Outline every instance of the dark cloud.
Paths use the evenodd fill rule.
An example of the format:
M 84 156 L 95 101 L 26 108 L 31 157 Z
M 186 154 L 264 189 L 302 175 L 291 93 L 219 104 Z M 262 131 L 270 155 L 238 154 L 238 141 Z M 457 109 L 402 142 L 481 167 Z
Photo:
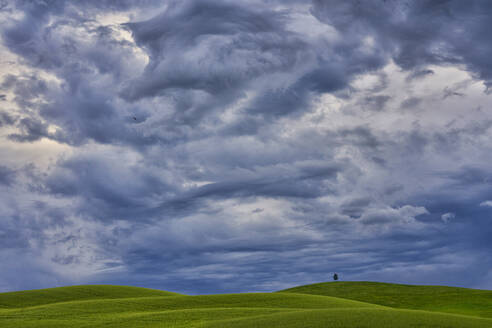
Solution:
M 464 167 L 454 172 L 449 172 L 446 176 L 458 186 L 467 186 L 474 185 L 487 184 L 492 180 L 492 176 L 490 172 L 481 168 L 475 167 Z
M 380 111 L 384 110 L 385 107 L 387 102 L 391 99 L 391 97 L 386 95 L 378 95 L 376 96 L 368 96 L 364 98 L 362 104 L 361 102 L 361 106 L 370 110 L 376 111 Z
M 334 166 L 313 166 L 309 165 L 300 168 L 298 172 L 291 172 L 292 176 L 288 176 L 290 172 L 281 172 L 276 176 L 259 176 L 253 180 L 237 181 L 229 183 L 216 183 L 203 186 L 192 192 L 192 198 L 200 197 L 220 196 L 224 197 L 251 196 L 290 197 L 310 198 L 317 197 L 330 192 L 330 190 L 323 187 L 320 182 L 326 179 L 332 179 L 336 178 L 336 174 L 340 172 L 343 168 Z
M 464 94 L 455 90 L 451 89 L 447 87 L 443 90 L 443 99 L 445 99 L 449 97 L 456 96 L 460 97 L 464 96 Z
M 199 90 L 212 95 L 237 92 L 237 88 L 244 87 L 246 83 L 262 75 L 287 70 L 296 64 L 296 55 L 303 43 L 300 38 L 284 29 L 284 15 L 271 10 L 262 10 L 241 4 L 223 1 L 206 1 L 198 2 L 188 1 L 174 3 L 161 14 L 147 21 L 127 24 L 137 44 L 146 50 L 150 60 L 142 76 L 132 82 L 124 91 L 123 96 L 130 99 L 135 99 L 168 93 L 174 89 Z
M 0 146 L 0 261 L 8 266 L 0 274 L 0 289 L 21 289 L 90 282 L 139 285 L 191 293 L 270 291 L 304 283 L 328 280 L 328 273 L 338 271 L 345 280 L 353 279 L 491 287 L 492 263 L 490 256 L 490 207 L 481 205 L 492 199 L 490 162 L 492 118 L 486 109 L 490 106 L 489 95 L 476 93 L 476 81 L 490 87 L 492 44 L 485 33 L 491 28 L 492 5 L 485 1 L 268 1 L 247 0 L 167 1 L 49 1 L 10 1 L 1 15 L 0 39 L 10 64 L 1 77 Z
M 435 74 L 434 73 L 434 71 L 430 69 L 418 69 L 420 70 L 415 70 L 410 73 L 407 78 L 407 81 L 410 81 L 416 79 L 421 79 L 427 76 Z
M 14 133 L 9 135 L 9 138 L 15 141 L 22 142 L 32 142 L 40 139 L 44 137 L 48 136 L 47 125 L 39 120 L 27 117 L 20 120 L 18 124 L 18 127 L 21 133 Z
M 7 185 L 7 186 L 12 184 L 14 182 L 15 176 L 15 171 L 7 167 L 0 165 L 0 184 Z
M 0 127 L 5 126 L 12 125 L 14 124 L 16 120 L 13 116 L 6 112 L 0 111 Z
M 155 172 L 149 171 L 143 166 L 135 164 L 131 165 L 120 164 L 117 167 L 109 160 L 93 156 L 72 157 L 61 163 L 44 181 L 45 192 L 61 197 L 77 198 L 83 201 L 75 209 L 79 214 L 103 221 L 120 220 L 133 220 L 138 216 L 140 221 L 154 220 L 156 215 L 167 216 L 163 213 L 156 213 L 155 206 L 155 200 L 162 202 L 170 198 L 180 190 L 171 185 Z
M 418 70 L 417 76 L 422 76 L 422 72 L 426 71 L 425 66 L 432 64 L 463 64 L 489 87 L 492 75 L 488 59 L 492 54 L 492 46 L 487 40 L 485 31 L 491 28 L 492 7 L 488 1 L 475 1 L 465 3 L 461 1 L 362 1 L 353 0 L 340 3 L 336 1 L 314 1 L 312 12 L 318 19 L 331 25 L 343 32 L 345 37 L 352 38 L 362 43 L 365 37 L 372 37 L 379 47 L 391 53 L 396 63 L 406 70 Z M 481 44 L 479 48 L 472 45 Z
M 414 108 L 420 104 L 422 100 L 416 97 L 410 97 L 406 99 L 400 104 L 400 106 L 403 110 L 404 109 Z
M 371 203 L 371 199 L 367 198 L 356 198 L 349 201 L 345 202 L 341 205 L 341 213 L 348 215 L 352 217 L 360 217 L 360 216 L 366 207 Z

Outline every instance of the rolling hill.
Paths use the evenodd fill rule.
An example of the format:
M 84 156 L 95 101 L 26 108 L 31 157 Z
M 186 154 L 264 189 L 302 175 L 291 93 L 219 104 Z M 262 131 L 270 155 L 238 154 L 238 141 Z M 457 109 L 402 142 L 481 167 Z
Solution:
M 492 291 L 442 286 L 429 286 L 396 284 L 373 282 L 327 282 L 296 287 L 280 291 L 285 292 L 330 296 L 366 302 L 396 308 L 425 310 L 492 318 Z
M 115 299 L 140 297 L 161 296 L 174 296 L 180 294 L 164 291 L 144 288 L 125 286 L 91 285 L 79 286 L 62 287 L 4 293 L 0 293 L 0 309 L 5 308 L 17 308 L 40 305 L 44 305 L 52 303 L 75 301 L 105 299 Z
M 404 294 L 408 299 L 395 302 L 391 308 L 384 300 L 391 299 L 389 290 L 369 300 L 370 294 L 375 292 L 368 283 L 337 283 L 335 287 L 332 283 L 303 286 L 275 293 L 254 293 L 215 295 L 187 296 L 169 292 L 133 287 L 100 285 L 67 287 L 39 290 L 5 293 L 0 293 L 0 328 L 21 327 L 122 327 L 201 327 L 205 328 L 250 327 L 301 327 L 305 328 L 338 327 L 434 327 L 492 327 L 492 319 L 484 316 L 482 312 L 483 303 L 476 307 L 466 301 L 473 301 L 476 290 L 464 290 L 471 293 L 462 304 L 464 308 L 475 310 L 464 315 L 460 312 L 451 313 L 431 312 L 436 309 L 416 310 L 404 308 L 405 304 L 411 305 L 418 301 L 411 292 Z M 396 292 L 401 285 L 388 285 L 393 286 Z M 343 298 L 343 289 L 352 290 L 346 292 Z M 418 286 L 423 288 L 422 295 L 428 287 Z M 366 297 L 365 301 L 355 300 Z M 447 294 L 441 294 L 444 300 Z

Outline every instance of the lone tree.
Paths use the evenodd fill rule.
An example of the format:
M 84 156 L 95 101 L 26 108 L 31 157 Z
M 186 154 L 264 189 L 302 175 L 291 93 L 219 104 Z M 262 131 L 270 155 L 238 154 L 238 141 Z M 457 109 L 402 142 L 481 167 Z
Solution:
M 337 273 L 334 273 L 333 278 L 334 281 L 337 281 L 338 280 L 338 276 Z

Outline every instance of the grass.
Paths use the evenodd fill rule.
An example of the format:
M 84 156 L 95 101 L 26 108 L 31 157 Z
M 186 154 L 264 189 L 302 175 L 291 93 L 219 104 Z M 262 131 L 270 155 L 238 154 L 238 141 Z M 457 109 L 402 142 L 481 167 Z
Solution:
M 395 284 L 371 282 L 329 282 L 296 287 L 281 291 L 282 292 L 287 292 L 329 296 L 361 301 L 396 308 L 425 310 L 492 318 L 492 291 L 486 290 L 478 290 L 463 288 L 440 286 L 427 286 Z
M 251 318 L 229 320 L 220 322 L 212 322 L 202 327 L 241 328 L 265 327 L 272 328 L 324 328 L 328 327 L 333 328 L 337 327 L 378 328 L 411 328 L 422 327 L 443 328 L 458 327 L 462 328 L 483 327 L 492 327 L 492 321 L 484 319 L 420 311 L 385 309 L 367 309 L 360 309 L 314 310 L 276 314 Z
M 418 297 L 409 291 L 401 297 L 409 299 L 399 301 L 397 296 L 391 294 L 389 289 L 378 293 L 370 283 L 336 283 L 303 286 L 276 293 L 264 293 L 188 296 L 167 292 L 142 288 L 118 286 L 79 286 L 7 293 L 0 293 L 0 328 L 24 327 L 48 327 L 52 328 L 65 327 L 174 327 L 206 328 L 251 327 L 261 328 L 290 327 L 316 328 L 327 327 L 376 327 L 380 328 L 393 327 L 424 327 L 443 328 L 492 327 L 492 319 L 479 317 L 483 307 L 488 305 L 477 302 L 461 303 L 469 316 L 458 314 L 464 312 L 446 313 L 434 312 L 411 309 L 416 307 L 404 308 L 405 304 L 415 305 L 427 293 L 432 295 L 432 287 L 420 286 Z M 474 301 L 473 295 L 482 291 L 464 289 L 461 295 L 466 295 L 465 300 Z M 393 292 L 399 292 L 403 285 L 389 285 L 382 288 L 393 288 Z M 435 298 L 436 305 L 442 303 L 439 297 L 446 298 L 450 293 Z M 362 302 L 355 298 L 369 298 L 371 293 L 375 293 L 372 300 L 366 299 Z M 385 300 L 393 301 L 393 307 L 386 306 Z
M 113 299 L 158 296 L 174 296 L 180 294 L 164 291 L 144 288 L 125 286 L 91 285 L 83 286 L 59 287 L 55 288 L 21 291 L 16 292 L 0 293 L 0 309 L 5 308 L 15 308 L 47 304 L 61 302 L 102 299 Z

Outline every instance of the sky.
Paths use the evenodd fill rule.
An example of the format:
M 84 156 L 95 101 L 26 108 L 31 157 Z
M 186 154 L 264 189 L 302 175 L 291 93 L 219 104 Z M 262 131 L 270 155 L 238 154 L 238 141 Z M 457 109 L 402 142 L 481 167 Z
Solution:
M 296 0 L 79 0 L 4 0 L 0 2 L 0 292 L 81 284 L 111 284 L 141 286 L 191 294 L 273 291 L 304 284 L 331 280 L 335 271 L 340 279 L 459 286 L 492 290 L 492 1 L 430 0 L 314 1 Z

